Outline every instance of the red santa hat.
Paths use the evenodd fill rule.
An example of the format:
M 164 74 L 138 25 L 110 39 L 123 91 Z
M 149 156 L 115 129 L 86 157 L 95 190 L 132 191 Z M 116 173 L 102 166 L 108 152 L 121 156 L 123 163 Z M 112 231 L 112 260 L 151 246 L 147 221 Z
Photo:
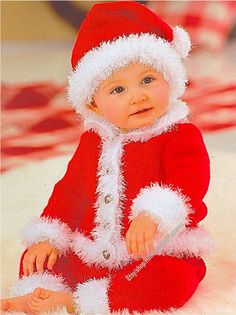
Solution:
M 113 71 L 121 68 L 127 65 L 131 62 L 138 62 L 152 67 L 163 74 L 164 78 L 168 81 L 170 88 L 170 96 L 175 99 L 183 95 L 187 79 L 185 69 L 182 63 L 182 59 L 187 57 L 191 47 L 190 39 L 187 32 L 179 26 L 172 28 L 146 6 L 133 1 L 123 1 L 119 2 L 108 2 L 95 4 L 87 15 L 81 26 L 73 49 L 71 61 L 73 70 L 69 80 L 68 96 L 76 110 L 85 117 L 89 115 L 88 110 L 85 104 L 91 102 L 93 95 L 101 82 L 110 76 Z

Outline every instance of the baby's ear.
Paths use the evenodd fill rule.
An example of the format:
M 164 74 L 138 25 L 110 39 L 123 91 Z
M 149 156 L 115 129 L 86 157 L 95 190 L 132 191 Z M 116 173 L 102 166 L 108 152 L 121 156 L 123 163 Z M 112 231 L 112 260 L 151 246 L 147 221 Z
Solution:
M 96 112 L 97 108 L 97 106 L 95 102 L 93 101 L 89 102 L 91 103 L 86 104 L 86 107 L 91 110 L 95 112 Z

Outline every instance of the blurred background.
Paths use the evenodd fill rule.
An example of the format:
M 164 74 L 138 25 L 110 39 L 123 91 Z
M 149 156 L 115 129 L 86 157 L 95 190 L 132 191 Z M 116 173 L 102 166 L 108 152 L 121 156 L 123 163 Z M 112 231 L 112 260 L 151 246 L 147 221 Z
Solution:
M 3 295 L 7 293 L 7 289 L 17 277 L 19 256 L 23 249 L 19 238 L 20 230 L 33 215 L 39 215 L 45 205 L 55 183 L 64 173 L 68 162 L 79 142 L 81 131 L 80 119 L 74 112 L 66 98 L 67 77 L 71 71 L 70 58 L 73 45 L 78 29 L 86 14 L 93 4 L 101 1 L 1 1 L 1 80 L 1 115 L 2 128 L 1 151 L 2 188 L 2 289 Z M 206 200 L 209 207 L 209 217 L 205 220 L 217 241 L 217 250 L 209 262 L 220 268 L 216 273 L 223 276 L 215 286 L 222 287 L 223 282 L 232 281 L 227 262 L 236 266 L 235 257 L 232 256 L 232 246 L 235 236 L 231 222 L 235 210 L 236 166 L 236 14 L 236 1 L 139 1 L 154 11 L 172 26 L 181 25 L 189 32 L 192 40 L 193 48 L 189 58 L 185 61 L 189 79 L 188 87 L 183 99 L 188 102 L 193 114 L 191 119 L 201 129 L 210 155 L 212 171 L 212 180 Z M 220 294 L 214 293 L 218 300 L 222 299 L 227 290 Z M 228 246 L 223 245 L 223 238 L 228 240 Z M 226 266 L 220 257 L 225 257 Z

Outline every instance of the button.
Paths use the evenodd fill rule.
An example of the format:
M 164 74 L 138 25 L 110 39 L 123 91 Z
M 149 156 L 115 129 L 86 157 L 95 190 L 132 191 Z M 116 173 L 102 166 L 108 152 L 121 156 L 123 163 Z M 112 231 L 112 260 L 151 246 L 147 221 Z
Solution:
M 106 195 L 104 199 L 106 204 L 110 203 L 112 200 L 113 199 L 111 195 L 109 194 L 107 195 Z
M 109 168 L 106 169 L 106 174 L 109 175 L 112 173 L 112 170 Z
M 119 136 L 119 131 L 115 132 L 114 133 L 111 139 L 113 140 L 111 141 L 116 141 Z
M 104 250 L 103 253 L 103 257 L 107 260 L 111 259 L 110 258 L 110 252 L 109 254 L 108 250 Z
M 103 226 L 104 229 L 108 228 L 109 226 L 110 228 L 110 223 L 104 223 Z

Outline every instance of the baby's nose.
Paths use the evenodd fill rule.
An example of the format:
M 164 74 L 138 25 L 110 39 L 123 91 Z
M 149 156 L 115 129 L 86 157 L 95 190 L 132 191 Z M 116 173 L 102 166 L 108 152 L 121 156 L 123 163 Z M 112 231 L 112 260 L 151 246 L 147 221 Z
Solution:
M 133 104 L 137 104 L 142 103 L 147 100 L 147 96 L 143 94 L 139 95 L 135 94 L 137 95 L 133 95 L 133 97 L 131 97 L 130 103 Z

